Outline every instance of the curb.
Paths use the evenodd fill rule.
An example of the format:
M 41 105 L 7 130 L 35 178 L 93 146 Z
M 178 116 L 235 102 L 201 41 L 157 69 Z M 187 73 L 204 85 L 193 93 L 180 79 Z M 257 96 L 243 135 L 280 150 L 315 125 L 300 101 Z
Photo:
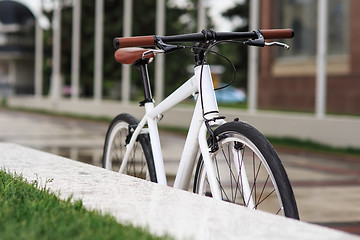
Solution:
M 82 199 L 84 206 L 89 209 L 97 209 L 104 213 L 111 213 L 119 222 L 128 223 L 146 228 L 152 233 L 163 235 L 168 234 L 178 239 L 282 239 L 360 239 L 359 237 L 324 227 L 268 214 L 263 212 L 250 210 L 246 208 L 187 192 L 160 185 L 123 175 L 100 168 L 18 145 L 9 143 L 0 143 L 0 168 L 23 175 L 28 181 L 38 180 L 41 186 L 46 185 L 51 191 L 60 192 L 60 197 L 65 199 L 72 195 L 74 199 Z M 53 180 L 47 183 L 49 179 Z

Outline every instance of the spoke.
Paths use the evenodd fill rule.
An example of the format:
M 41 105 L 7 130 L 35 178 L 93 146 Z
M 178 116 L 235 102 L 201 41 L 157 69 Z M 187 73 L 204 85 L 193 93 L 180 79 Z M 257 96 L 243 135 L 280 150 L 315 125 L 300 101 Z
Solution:
M 235 151 L 237 152 L 237 160 L 240 166 L 239 157 L 239 151 Z M 236 200 L 237 192 L 238 192 L 238 188 L 237 186 L 235 193 L 234 199 Z M 240 178 L 238 173 L 238 178 L 237 183 L 239 183 L 239 178 Z M 242 161 L 244 159 L 243 156 L 244 155 L 242 152 L 242 159 L 241 157 Z M 241 169 L 240 167 L 240 171 L 241 173 Z M 239 191 L 240 193 L 240 190 Z
M 117 139 L 116 148 L 117 146 L 117 152 L 116 156 L 119 163 L 120 164 L 121 164 L 123 157 L 125 145 L 124 142 L 124 134 L 122 130 L 120 130 Z
M 115 135 L 113 142 L 113 144 L 111 148 L 111 153 L 110 160 L 112 165 L 113 163 L 114 162 L 120 162 L 120 160 L 118 156 L 118 152 L 120 152 L 119 148 L 121 148 L 121 146 L 118 139 L 118 135 L 119 134 Z
M 261 200 L 261 198 L 265 190 L 267 183 L 269 179 L 269 175 L 268 175 L 263 187 L 260 195 L 258 199 L 259 201 L 256 203 L 255 208 L 256 210 L 256 207 L 264 200 Z
M 124 132 L 123 134 L 121 129 L 120 132 L 119 141 L 120 151 L 119 149 L 120 153 L 120 157 L 118 158 L 120 166 L 123 159 L 124 159 L 124 155 L 126 151 L 126 145 L 125 141 L 126 135 L 124 139 Z
M 255 172 L 255 153 L 253 153 L 253 166 L 254 180 L 252 181 L 254 181 L 251 191 L 251 195 L 254 189 L 255 189 L 254 193 L 255 197 L 255 204 L 256 202 L 256 198 L 257 200 L 256 195 L 257 193 L 256 188 L 256 184 L 259 172 L 260 172 L 260 168 L 261 168 L 262 163 L 260 160 L 259 166 L 256 172 L 256 175 Z
M 140 172 L 141 176 L 143 176 L 143 172 L 145 168 L 146 169 L 147 164 L 144 154 L 141 154 L 141 167 Z M 145 172 L 145 177 L 144 177 L 146 180 L 146 174 Z
M 230 199 L 227 194 L 224 187 L 223 187 L 221 183 L 217 178 L 220 188 L 221 192 L 223 192 L 225 197 L 227 201 L 227 202 L 231 202 Z
M 231 201 L 230 200 L 225 190 L 221 184 L 220 182 L 219 186 L 220 185 L 221 190 L 224 194 L 226 198 L 227 202 L 233 202 Z
M 221 181 L 220 176 L 220 171 L 219 170 L 217 158 L 215 156 L 214 160 L 216 168 L 218 179 L 219 183 Z
M 228 197 L 226 192 L 220 181 L 218 177 L 217 176 L 217 180 L 219 184 L 220 189 L 223 194 L 222 193 L 222 197 L 223 201 L 225 196 L 226 199 L 225 200 L 229 202 L 230 202 L 230 201 L 229 197 Z M 208 186 L 210 186 L 210 184 L 207 177 L 206 176 L 205 180 Z M 205 191 L 205 195 L 206 193 L 206 189 L 204 189 Z M 203 166 L 204 168 L 204 165 Z
M 230 185 L 231 191 L 231 196 L 232 202 L 234 202 L 233 189 L 232 179 L 231 174 L 232 169 L 231 166 L 231 157 L 230 153 L 231 149 L 230 148 L 230 144 L 228 144 L 227 147 L 228 157 L 229 155 L 228 159 L 229 158 L 228 164 L 230 172 L 229 170 Z
M 246 206 L 249 206 L 249 203 L 251 199 L 254 187 L 254 183 L 251 189 L 249 197 L 247 201 Z M 255 202 L 256 200 L 256 191 L 255 193 Z M 253 161 L 254 159 L 254 152 L 253 154 Z M 255 180 L 254 181 L 255 183 Z
M 214 159 L 214 160 L 217 172 L 217 177 L 218 175 L 217 180 L 218 182 L 222 192 L 223 192 L 227 200 L 228 201 L 229 201 L 229 197 L 227 196 L 226 192 L 221 183 L 220 175 L 220 171 L 219 170 L 217 158 Z M 223 194 L 222 197 L 223 199 Z
M 257 194 L 256 189 L 256 183 L 257 175 L 259 171 L 259 168 L 257 173 L 255 176 L 255 164 L 256 166 L 255 162 L 255 158 L 253 157 L 252 161 L 253 165 L 253 177 L 254 175 L 253 180 L 254 178 L 253 183 L 252 190 L 251 190 L 252 192 L 254 188 L 255 189 L 254 193 L 255 199 L 255 203 L 256 201 L 256 192 Z
M 131 160 L 133 171 L 134 176 L 137 177 L 136 175 L 136 171 L 135 166 L 136 168 L 135 164 L 136 166 L 136 152 L 138 145 L 136 142 L 134 145 L 133 153 L 132 162 Z
M 236 177 L 233 171 L 232 171 L 230 159 L 229 161 L 225 154 L 223 149 L 222 147 L 222 151 L 226 162 L 229 168 L 229 170 L 230 180 L 234 179 L 236 184 L 236 187 L 239 188 L 239 191 L 240 189 L 239 184 L 239 182 Z M 240 191 L 244 203 L 245 205 L 244 195 L 243 197 L 243 192 Z M 231 187 L 232 189 L 232 186 Z
M 129 165 L 128 169 L 130 170 L 128 170 L 130 173 L 132 167 L 133 172 L 133 176 L 136 177 L 135 166 L 135 156 L 137 145 L 135 142 L 133 150 L 131 153 L 132 157 L 131 155 L 131 159 L 130 163 L 128 160 L 128 165 Z M 130 174 L 131 176 L 131 173 Z
M 120 129 L 118 138 L 116 138 L 117 141 L 116 146 L 117 148 L 116 153 L 116 157 L 119 164 L 120 166 L 121 164 L 121 162 L 123 158 L 122 159 L 122 155 L 123 151 L 122 152 L 123 147 L 121 139 L 122 139 L 122 134 Z
M 128 148 L 128 145 L 131 140 L 131 133 L 130 133 L 132 125 L 125 120 L 117 122 L 111 130 L 112 131 L 110 135 L 108 135 L 112 137 L 110 146 L 108 149 L 110 157 L 109 159 L 105 159 L 105 164 L 113 164 L 112 167 L 113 170 L 120 169 L 123 162 L 123 158 L 129 149 L 126 165 L 125 163 L 123 173 L 131 176 L 150 180 L 150 175 L 149 168 L 147 164 L 147 155 L 145 155 L 142 143 L 137 139 L 133 144 L 131 149 Z M 144 137 L 145 145 L 147 142 L 146 137 Z
M 238 179 L 239 179 L 241 183 L 240 183 L 242 192 L 242 196 L 244 204 L 247 208 L 248 204 L 245 199 L 244 192 L 244 187 L 242 179 L 242 175 L 241 170 L 243 162 L 242 160 L 241 165 L 239 162 L 239 168 Z
M 275 189 L 272 190 L 272 191 L 259 202 L 258 203 L 254 208 L 257 209 L 255 208 L 259 205 L 271 195 L 273 195 L 271 194 L 275 192 Z
M 117 152 L 116 150 L 117 146 L 116 139 L 117 141 L 117 136 L 115 136 L 111 147 L 111 152 L 110 157 L 111 157 L 110 161 L 112 162 L 114 157 L 114 160 L 117 156 L 116 157 Z
M 244 192 L 243 187 L 243 185 L 241 175 L 241 169 L 244 163 L 244 152 L 243 150 L 241 156 L 241 160 L 240 162 L 239 154 L 239 150 L 235 149 L 237 154 L 237 161 L 239 165 L 239 173 L 236 175 L 238 176 L 236 180 L 235 175 L 234 177 L 236 184 L 236 189 L 234 197 L 234 203 L 236 200 L 237 193 L 239 189 L 239 191 L 242 197 L 245 206 L 245 198 L 243 192 Z M 241 189 L 240 191 L 239 183 L 240 183 L 241 187 Z M 233 157 L 235 158 L 235 156 Z M 235 161 L 235 159 L 233 160 Z M 241 181 L 241 184 L 240 182 Z M 241 191 L 242 190 L 242 193 Z

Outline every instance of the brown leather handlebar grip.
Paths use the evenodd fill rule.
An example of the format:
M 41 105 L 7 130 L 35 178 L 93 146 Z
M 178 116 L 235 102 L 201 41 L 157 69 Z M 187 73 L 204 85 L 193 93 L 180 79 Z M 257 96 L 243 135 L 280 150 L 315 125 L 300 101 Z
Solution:
M 114 47 L 116 48 L 135 47 L 143 47 L 154 46 L 154 36 L 138 36 L 134 37 L 129 37 L 115 38 L 114 41 Z
M 261 34 L 263 35 L 264 39 L 277 39 L 286 38 L 290 38 L 294 37 L 294 33 L 293 29 L 267 29 L 265 30 L 260 30 Z

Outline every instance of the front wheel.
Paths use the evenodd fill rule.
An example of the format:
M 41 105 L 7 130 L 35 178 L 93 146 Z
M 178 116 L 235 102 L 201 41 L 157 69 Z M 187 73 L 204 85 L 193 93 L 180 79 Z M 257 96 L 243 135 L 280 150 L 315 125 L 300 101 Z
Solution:
M 261 133 L 251 126 L 243 122 L 231 122 L 220 126 L 214 131 L 218 148 L 215 152 L 210 153 L 215 169 L 217 181 L 220 187 L 221 195 L 223 200 L 229 202 L 242 205 L 254 209 L 261 210 L 275 214 L 279 214 L 288 217 L 299 219 L 298 212 L 294 196 L 289 180 L 282 164 L 275 150 L 265 137 Z M 201 155 L 196 169 L 193 192 L 212 197 L 210 186 L 206 174 L 204 163 Z
M 129 114 L 124 113 L 115 117 L 111 123 L 108 129 L 105 140 L 102 163 L 104 168 L 115 171 L 119 171 L 128 145 L 134 131 L 138 124 L 138 120 Z M 153 182 L 157 182 L 153 158 L 150 142 L 148 134 L 143 133 L 139 135 L 132 149 L 128 160 L 123 172 L 121 173 L 148 180 Z

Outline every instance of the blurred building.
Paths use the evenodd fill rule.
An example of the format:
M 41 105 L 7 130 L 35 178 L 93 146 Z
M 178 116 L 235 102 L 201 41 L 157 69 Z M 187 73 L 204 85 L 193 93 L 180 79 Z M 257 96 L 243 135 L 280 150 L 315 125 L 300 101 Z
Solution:
M 258 102 L 260 108 L 307 111 L 314 111 L 315 101 L 316 68 L 317 6 L 317 0 L 261 0 L 261 28 L 294 28 L 296 38 L 286 41 L 292 48 L 288 51 L 278 48 L 265 48 L 261 50 Z M 327 95 L 326 104 L 328 113 L 360 114 L 360 16 L 357 12 L 360 8 L 360 0 L 328 0 L 328 18 L 327 23 L 328 27 L 327 70 Z
M 0 1 L 0 89 L 7 92 L 7 94 L 30 94 L 34 93 L 34 53 L 35 31 L 35 19 L 30 10 L 23 5 L 13 1 Z

